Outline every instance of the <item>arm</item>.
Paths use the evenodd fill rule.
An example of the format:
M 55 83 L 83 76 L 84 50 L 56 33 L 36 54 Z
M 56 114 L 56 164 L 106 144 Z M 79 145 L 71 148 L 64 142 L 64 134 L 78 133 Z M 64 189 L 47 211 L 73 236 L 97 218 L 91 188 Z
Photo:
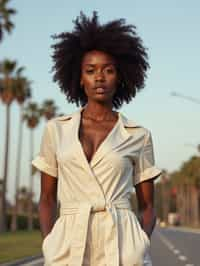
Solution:
M 154 207 L 154 188 L 153 179 L 151 179 L 140 183 L 135 186 L 137 199 L 138 201 L 138 206 L 140 221 L 141 225 L 143 229 L 147 234 L 149 238 L 150 238 L 156 223 L 156 213 Z
M 136 194 L 138 202 L 138 207 L 141 225 L 143 229 L 147 234 L 150 238 L 156 223 L 156 212 L 154 208 L 154 180 L 161 175 L 162 171 L 155 166 L 154 154 L 153 147 L 152 137 L 150 131 L 147 131 L 146 134 L 143 146 L 140 152 L 139 158 L 135 163 L 135 170 L 134 185 L 136 190 Z
M 56 216 L 57 198 L 57 178 L 55 178 L 43 172 L 41 172 L 41 191 L 39 203 L 39 216 L 41 232 L 44 239 L 46 236 L 51 230 L 55 221 Z

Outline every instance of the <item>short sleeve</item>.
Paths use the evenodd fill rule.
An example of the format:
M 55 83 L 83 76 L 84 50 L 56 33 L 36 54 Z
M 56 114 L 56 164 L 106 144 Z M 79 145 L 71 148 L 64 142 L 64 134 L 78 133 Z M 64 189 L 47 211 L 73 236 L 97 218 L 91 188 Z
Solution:
M 38 169 L 38 170 L 46 173 L 54 177 L 57 177 L 58 173 L 57 169 L 57 162 L 55 152 L 55 139 L 53 138 L 53 134 L 52 127 L 50 123 L 50 121 L 49 120 L 45 126 L 42 137 L 40 147 L 40 151 L 38 155 L 32 161 L 32 165 Z
M 155 166 L 155 162 L 154 155 L 153 145 L 151 133 L 148 129 L 147 132 L 144 138 L 144 142 L 142 147 L 139 153 L 139 156 L 136 158 L 135 163 L 135 167 L 134 176 L 133 180 L 134 186 L 140 183 L 141 182 L 154 178 L 155 178 L 161 175 L 162 171 Z

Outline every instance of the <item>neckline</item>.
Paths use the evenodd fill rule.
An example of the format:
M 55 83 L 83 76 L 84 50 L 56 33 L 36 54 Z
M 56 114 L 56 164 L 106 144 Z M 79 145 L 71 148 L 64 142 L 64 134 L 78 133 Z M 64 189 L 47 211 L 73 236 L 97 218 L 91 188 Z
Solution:
M 111 136 L 116 129 L 120 123 L 121 116 L 120 112 L 117 112 L 118 116 L 117 120 L 112 128 L 108 133 L 104 139 L 102 141 L 95 152 L 93 154 L 89 162 L 85 153 L 81 142 L 79 138 L 79 133 L 81 121 L 81 112 L 83 111 L 84 107 L 81 107 L 78 111 L 78 120 L 76 130 L 76 138 L 80 148 L 83 155 L 83 156 L 88 164 L 88 165 L 92 165 L 91 164 L 94 159 L 94 158 L 99 152 Z

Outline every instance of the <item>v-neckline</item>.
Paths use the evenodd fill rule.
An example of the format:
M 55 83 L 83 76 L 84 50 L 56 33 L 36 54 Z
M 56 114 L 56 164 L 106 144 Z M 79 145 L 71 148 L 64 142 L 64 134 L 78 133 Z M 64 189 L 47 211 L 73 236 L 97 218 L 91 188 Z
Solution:
M 117 112 L 118 116 L 118 118 L 111 130 L 110 130 L 106 136 L 100 144 L 97 149 L 92 156 L 89 162 L 87 158 L 87 157 L 84 151 L 83 146 L 79 138 L 79 133 L 81 121 L 81 114 L 84 108 L 85 107 L 83 107 L 79 109 L 78 116 L 78 120 L 76 130 L 76 138 L 79 145 L 82 153 L 85 159 L 89 166 L 92 162 L 97 153 L 99 152 L 102 147 L 110 137 L 117 127 L 119 125 L 120 121 L 120 112 Z

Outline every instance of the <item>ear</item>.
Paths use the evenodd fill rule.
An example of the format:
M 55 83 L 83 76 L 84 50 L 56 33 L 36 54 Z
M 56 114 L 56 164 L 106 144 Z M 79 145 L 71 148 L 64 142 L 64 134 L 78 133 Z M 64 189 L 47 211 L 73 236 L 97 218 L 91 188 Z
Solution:
M 80 82 L 80 87 L 83 87 L 83 81 L 81 77 Z
M 118 76 L 117 83 L 119 85 L 122 83 L 122 79 L 119 77 Z
M 117 84 L 121 84 L 123 80 L 121 75 L 122 74 L 118 73 L 117 78 Z

